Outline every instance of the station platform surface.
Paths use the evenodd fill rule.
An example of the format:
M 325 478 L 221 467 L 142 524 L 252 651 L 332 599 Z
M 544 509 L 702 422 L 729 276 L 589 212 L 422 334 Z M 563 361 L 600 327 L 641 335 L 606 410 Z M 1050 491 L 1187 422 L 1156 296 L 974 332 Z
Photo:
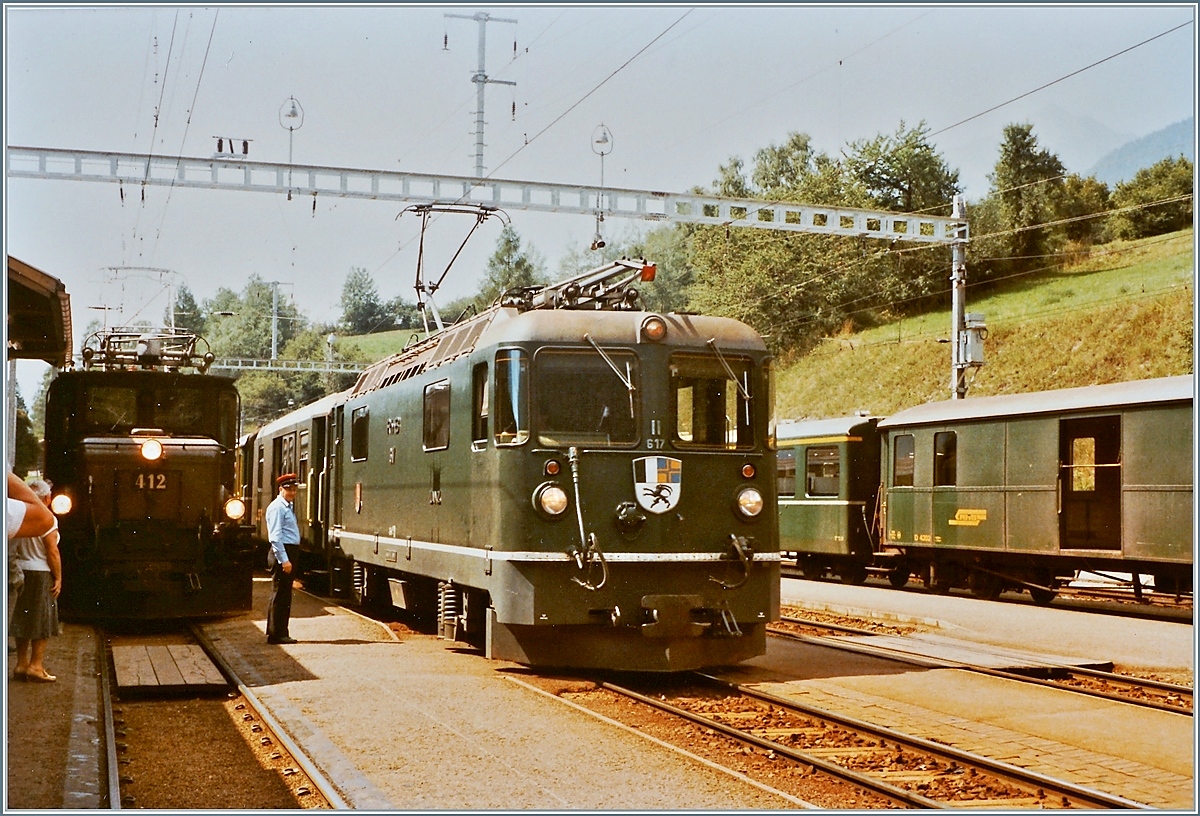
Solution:
M 1197 646 L 1192 625 L 1187 622 L 1169 622 L 1018 603 L 987 601 L 965 596 L 938 596 L 915 586 L 901 591 L 881 586 L 849 586 L 833 582 L 783 578 L 781 582 L 781 604 L 819 611 L 860 615 L 901 623 L 914 623 L 936 627 L 939 634 L 995 646 L 1061 655 L 1088 661 L 1108 661 L 1121 668 L 1172 673 L 1194 672 Z

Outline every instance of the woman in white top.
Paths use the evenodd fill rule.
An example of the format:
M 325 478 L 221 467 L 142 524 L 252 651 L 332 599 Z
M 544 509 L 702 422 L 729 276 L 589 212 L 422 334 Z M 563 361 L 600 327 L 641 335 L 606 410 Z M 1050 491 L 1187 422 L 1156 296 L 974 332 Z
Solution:
M 18 596 L 10 624 L 9 634 L 15 639 L 17 648 L 17 663 L 12 679 L 38 682 L 54 682 L 57 677 L 48 673 L 43 664 L 48 639 L 59 634 L 59 625 L 56 600 L 60 593 L 62 581 L 61 559 L 58 548 L 59 534 L 56 526 L 43 536 L 11 539 L 8 543 L 10 550 L 22 570 L 24 581 Z M 37 480 L 29 485 L 44 503 L 49 503 L 50 487 L 45 481 Z

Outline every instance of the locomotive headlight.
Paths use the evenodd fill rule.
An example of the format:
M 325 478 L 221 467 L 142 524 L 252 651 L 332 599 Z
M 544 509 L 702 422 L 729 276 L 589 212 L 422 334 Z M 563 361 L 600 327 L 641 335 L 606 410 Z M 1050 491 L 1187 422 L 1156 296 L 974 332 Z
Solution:
M 535 490 L 533 501 L 535 508 L 552 517 L 557 517 L 565 511 L 568 505 L 568 497 L 564 490 L 555 483 L 545 483 Z
M 160 441 L 153 439 L 148 439 L 142 443 L 140 450 L 142 457 L 149 461 L 155 461 L 162 457 L 163 451 L 163 447 Z
M 753 518 L 758 516 L 761 512 L 764 505 L 764 500 L 759 490 L 753 487 L 746 487 L 737 494 L 736 503 L 739 511 L 748 518 Z
M 667 333 L 667 326 L 665 320 L 661 317 L 657 315 L 652 315 L 645 318 L 641 324 L 641 334 L 643 338 L 649 341 L 656 342 L 663 340 Z
M 58 494 L 52 498 L 50 506 L 53 513 L 57 515 L 64 515 L 69 513 L 73 507 L 71 498 L 65 494 Z
M 244 501 L 236 497 L 228 500 L 224 505 L 224 511 L 226 516 L 233 521 L 237 521 L 243 518 L 246 511 L 246 507 Z

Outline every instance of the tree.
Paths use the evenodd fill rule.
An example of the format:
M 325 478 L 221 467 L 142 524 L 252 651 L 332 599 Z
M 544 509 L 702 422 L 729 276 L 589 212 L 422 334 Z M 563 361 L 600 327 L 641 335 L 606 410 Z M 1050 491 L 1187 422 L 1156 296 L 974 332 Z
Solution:
M 1000 243 L 1001 253 L 1009 258 L 1006 266 L 1014 271 L 1022 271 L 1044 262 L 1044 256 L 1051 254 L 1057 249 L 1056 234 L 1054 230 L 1037 226 L 1054 220 L 1060 208 L 1066 172 L 1065 167 L 1056 155 L 1039 147 L 1031 124 L 1011 124 L 1005 128 L 999 158 L 991 175 L 991 195 L 996 199 L 1001 230 L 1007 234 Z
M 392 328 L 405 329 L 423 328 L 421 316 L 415 304 L 407 301 L 400 295 L 385 303 L 385 309 L 392 321 Z
M 1106 212 L 1110 207 L 1110 194 L 1107 185 L 1092 176 L 1086 178 L 1071 173 L 1064 181 L 1061 197 L 1056 216 L 1058 220 L 1076 219 L 1062 225 L 1062 229 L 1068 240 L 1082 249 L 1103 241 L 1109 230 L 1104 218 L 1088 218 L 1088 216 Z
M 1113 232 L 1119 238 L 1138 238 L 1183 229 L 1193 223 L 1193 198 L 1194 188 L 1193 163 L 1183 157 L 1162 159 L 1151 167 L 1142 169 L 1128 182 L 1118 184 L 1112 196 L 1113 207 L 1117 209 L 1132 207 L 1137 208 L 1114 215 Z
M 910 213 L 942 208 L 948 214 L 954 196 L 961 192 L 958 170 L 951 170 L 929 141 L 929 129 L 924 121 L 908 130 L 902 120 L 894 135 L 881 134 L 872 139 L 851 143 L 844 152 L 847 171 L 859 181 L 879 208 Z
M 341 297 L 342 315 L 340 326 L 346 333 L 353 335 L 367 334 L 394 328 L 394 319 L 385 304 L 381 301 L 374 280 L 365 268 L 351 268 L 344 283 Z
M 543 262 L 532 247 L 527 251 L 522 249 L 520 236 L 511 225 L 505 224 L 497 241 L 497 248 L 488 261 L 486 276 L 476 297 L 476 304 L 481 308 L 491 305 L 499 296 L 509 289 L 543 284 L 547 283 Z
M 272 284 L 255 274 L 250 277 L 241 295 L 222 287 L 213 298 L 205 302 L 204 310 L 208 313 L 206 336 L 216 357 L 267 359 L 271 358 L 274 293 Z M 290 298 L 280 297 L 278 301 L 277 334 L 277 349 L 282 349 L 295 334 L 304 329 L 307 323 Z
M 176 328 L 187 329 L 198 335 L 204 335 L 205 319 L 202 311 L 186 284 L 181 284 L 175 295 L 173 324 Z M 172 325 L 171 310 L 169 306 L 165 316 L 166 325 Z
M 20 392 L 19 385 L 14 381 L 11 386 L 16 389 L 16 414 L 15 421 L 16 429 L 13 472 L 17 474 L 23 474 L 39 468 L 41 457 L 38 440 L 34 432 L 27 408 Z

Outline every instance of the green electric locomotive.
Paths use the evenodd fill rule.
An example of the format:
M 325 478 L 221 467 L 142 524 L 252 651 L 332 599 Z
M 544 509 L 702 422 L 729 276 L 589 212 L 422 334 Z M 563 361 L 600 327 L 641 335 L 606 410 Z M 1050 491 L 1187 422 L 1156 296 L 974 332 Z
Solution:
M 53 487 L 52 508 L 59 518 L 64 579 L 59 605 L 64 617 L 85 620 L 114 619 L 150 620 L 204 617 L 244 611 L 251 607 L 252 549 L 249 530 L 240 523 L 247 509 L 238 494 L 235 467 L 240 405 L 233 380 L 205 373 L 213 358 L 196 352 L 197 336 L 180 329 L 113 328 L 90 336 L 83 347 L 83 370 L 60 372 L 47 392 L 45 472 Z
M 244 470 L 259 523 L 277 474 L 296 471 L 302 482 L 297 502 L 306 568 L 327 571 L 334 591 L 364 602 L 428 611 L 445 637 L 476 643 L 491 657 L 532 665 L 668 672 L 737 662 L 765 652 L 765 625 L 779 616 L 779 565 L 771 358 L 758 334 L 735 320 L 686 314 L 655 314 L 638 309 L 634 281 L 653 279 L 653 265 L 622 259 L 556 285 L 509 291 L 496 305 L 370 367 L 353 387 L 266 425 L 245 442 Z

